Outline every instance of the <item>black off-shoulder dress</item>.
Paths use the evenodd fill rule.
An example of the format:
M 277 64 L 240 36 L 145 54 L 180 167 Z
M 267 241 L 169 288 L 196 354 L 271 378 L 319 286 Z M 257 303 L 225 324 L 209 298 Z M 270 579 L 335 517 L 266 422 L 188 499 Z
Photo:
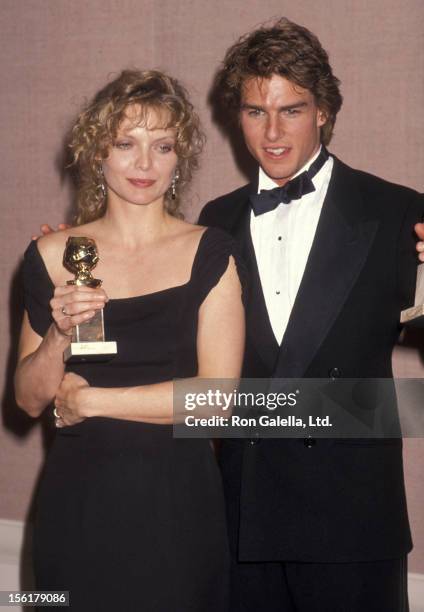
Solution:
M 226 610 L 229 560 L 221 479 L 211 446 L 206 439 L 173 439 L 171 426 L 154 425 L 109 418 L 90 418 L 77 425 L 59 429 L 47 458 L 39 489 L 35 528 L 34 557 L 37 589 L 46 590 L 70 590 L 71 611 L 128 612 L 218 612 Z M 196 339 L 199 306 L 227 269 L 230 254 L 235 256 L 240 278 L 244 275 L 232 239 L 220 230 L 208 228 L 201 237 L 188 283 L 142 296 L 110 300 L 104 310 L 107 338 L 118 342 L 118 355 L 109 363 L 72 365 L 67 369 L 84 377 L 92 386 L 119 387 L 143 385 L 197 375 Z M 36 245 L 33 241 L 25 252 L 24 265 L 25 304 L 32 328 L 42 337 L 51 323 L 49 303 L 54 289 Z

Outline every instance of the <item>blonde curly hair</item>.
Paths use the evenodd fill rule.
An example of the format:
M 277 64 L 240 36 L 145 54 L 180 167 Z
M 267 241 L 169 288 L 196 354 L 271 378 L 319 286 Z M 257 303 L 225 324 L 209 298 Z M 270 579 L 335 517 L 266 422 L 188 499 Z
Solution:
M 129 106 L 136 105 L 139 109 L 139 119 L 141 123 L 147 120 L 148 111 L 154 110 L 165 123 L 159 127 L 176 129 L 176 145 L 175 149 L 178 159 L 178 178 L 174 200 L 169 191 L 165 194 L 165 207 L 172 216 L 180 217 L 181 196 L 198 166 L 198 158 L 204 143 L 204 136 L 201 130 L 199 119 L 193 108 L 185 89 L 177 80 L 162 72 L 155 70 L 123 70 L 120 75 L 101 89 L 79 115 L 71 131 L 69 145 L 71 156 L 71 165 L 77 169 L 77 205 L 76 224 L 80 225 L 100 218 L 106 210 L 106 202 L 101 164 L 102 160 L 107 158 L 112 144 Z

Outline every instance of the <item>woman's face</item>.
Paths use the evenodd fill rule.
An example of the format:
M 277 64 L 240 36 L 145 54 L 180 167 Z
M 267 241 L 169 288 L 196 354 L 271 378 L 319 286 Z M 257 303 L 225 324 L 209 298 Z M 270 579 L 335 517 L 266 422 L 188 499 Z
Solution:
M 139 120 L 140 115 L 138 106 L 128 106 L 125 117 L 120 126 L 115 140 L 110 148 L 109 156 L 102 163 L 104 176 L 107 188 L 109 202 L 119 200 L 134 205 L 147 205 L 157 203 L 163 204 L 164 195 L 169 188 L 175 172 L 178 159 L 175 151 L 176 135 L 176 130 L 172 128 L 165 129 L 159 126 L 166 124 L 164 120 L 155 110 L 148 110 L 141 124 Z

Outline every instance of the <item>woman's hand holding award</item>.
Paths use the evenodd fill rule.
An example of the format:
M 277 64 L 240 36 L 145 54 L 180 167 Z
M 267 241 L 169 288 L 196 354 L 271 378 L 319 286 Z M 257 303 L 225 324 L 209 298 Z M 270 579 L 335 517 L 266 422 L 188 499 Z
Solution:
M 108 361 L 117 353 L 117 345 L 115 341 L 105 341 L 104 320 L 103 309 L 97 311 L 89 321 L 75 326 L 70 344 L 64 353 L 64 360 L 69 363 L 89 361 Z M 66 282 L 67 284 L 95 288 L 101 286 L 102 280 L 93 278 L 91 271 L 99 261 L 97 247 L 93 239 L 86 237 L 68 237 L 63 257 L 63 264 L 65 268 L 75 274 L 75 278 Z

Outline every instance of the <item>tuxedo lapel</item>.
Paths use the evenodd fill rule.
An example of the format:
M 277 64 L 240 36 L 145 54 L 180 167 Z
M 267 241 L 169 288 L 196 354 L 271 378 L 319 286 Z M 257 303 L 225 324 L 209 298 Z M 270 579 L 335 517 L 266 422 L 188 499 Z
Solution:
M 246 315 L 246 328 L 248 338 L 255 348 L 269 371 L 273 371 L 278 354 L 279 347 L 274 335 L 270 322 L 263 293 L 255 252 L 251 236 L 250 223 L 251 206 L 249 200 L 249 194 L 257 192 L 257 186 L 253 183 L 245 194 L 243 204 L 238 203 L 238 216 L 233 218 L 233 225 L 231 229 L 233 235 L 241 246 L 241 255 L 248 269 L 249 282 Z
M 351 289 L 365 262 L 379 222 L 366 217 L 365 203 L 357 187 L 354 172 L 335 159 L 332 175 L 315 236 L 305 270 L 280 349 L 274 374 L 274 378 L 302 377 L 314 357 L 345 302 Z

